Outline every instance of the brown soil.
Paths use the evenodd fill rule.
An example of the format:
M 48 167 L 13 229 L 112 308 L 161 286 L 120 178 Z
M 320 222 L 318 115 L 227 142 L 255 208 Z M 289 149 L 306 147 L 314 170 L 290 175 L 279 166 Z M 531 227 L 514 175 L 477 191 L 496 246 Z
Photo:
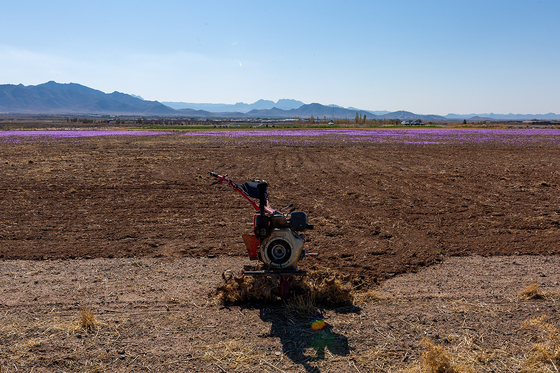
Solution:
M 546 336 L 534 327 L 524 327 L 524 320 L 546 313 L 552 325 L 559 325 L 553 293 L 558 291 L 559 271 L 557 260 L 559 232 L 558 203 L 558 146 L 527 147 L 489 143 L 484 145 L 392 146 L 380 144 L 350 145 L 329 142 L 308 146 L 242 147 L 233 143 L 217 147 L 205 139 L 174 136 L 141 137 L 101 137 L 53 142 L 23 140 L 17 143 L 3 143 L 0 149 L 2 203 L 0 209 L 0 326 L 0 365 L 4 371 L 129 371 L 138 370 L 165 371 L 390 371 L 418 366 L 424 336 L 445 347 L 457 363 L 475 367 L 477 371 L 515 371 L 527 366 L 532 346 Z M 307 213 L 316 230 L 308 232 L 307 252 L 318 252 L 320 257 L 302 262 L 302 269 L 329 268 L 363 277 L 382 297 L 356 303 L 356 307 L 322 310 L 328 326 L 319 332 L 309 328 L 309 319 L 284 314 L 280 305 L 222 307 L 206 295 L 219 284 L 223 269 L 237 270 L 248 263 L 240 235 L 251 232 L 252 207 L 224 185 L 211 187 L 209 171 L 229 174 L 237 183 L 261 177 L 270 183 L 270 201 L 276 208 L 292 203 Z M 101 325 L 86 333 L 76 322 L 82 305 L 90 305 Z M 550 295 L 540 300 L 521 300 L 517 293 L 536 279 Z
M 3 261 L 0 265 L 0 363 L 3 372 L 129 372 L 133 371 L 240 372 L 394 372 L 400 369 L 418 369 L 424 348 L 421 343 L 425 337 L 445 349 L 455 365 L 472 367 L 476 372 L 515 372 L 533 366 L 532 357 L 536 343 L 550 343 L 553 349 L 560 347 L 560 342 L 535 326 L 526 325 L 531 318 L 548 315 L 546 322 L 558 327 L 560 319 L 556 304 L 560 296 L 560 267 L 557 257 L 541 256 L 451 257 L 436 265 L 388 280 L 373 294 L 358 296 L 354 307 L 324 308 L 318 316 L 287 313 L 282 305 L 253 304 L 225 307 L 207 295 L 220 283 L 220 275 L 224 270 L 239 268 L 249 261 L 234 257 L 208 258 L 181 258 L 171 262 L 162 258 L 23 261 Z M 84 305 L 90 308 L 99 325 L 88 331 L 80 327 L 80 310 Z M 517 295 L 536 279 L 544 299 L 524 299 Z M 310 323 L 321 317 L 328 325 L 321 330 L 313 330 Z M 552 363 L 544 361 L 539 367 L 554 369 Z

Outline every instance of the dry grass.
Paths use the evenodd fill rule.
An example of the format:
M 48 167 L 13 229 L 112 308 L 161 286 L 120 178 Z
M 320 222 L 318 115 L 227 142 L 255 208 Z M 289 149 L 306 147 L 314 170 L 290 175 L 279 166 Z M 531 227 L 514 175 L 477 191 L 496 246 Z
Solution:
M 384 298 L 375 290 L 371 289 L 363 292 L 355 292 L 354 297 L 354 304 L 359 305 L 361 305 L 369 303 L 376 301 L 382 300 Z
M 320 271 L 310 271 L 304 277 L 289 277 L 290 288 L 296 300 L 290 301 L 290 307 L 298 304 L 305 313 L 305 309 L 312 309 L 316 306 L 337 306 L 352 305 L 355 297 L 355 288 L 361 286 L 358 280 L 347 275 L 342 275 L 334 271 L 327 269 Z M 226 303 L 265 302 L 277 302 L 281 300 L 278 293 L 279 278 L 272 276 L 236 276 L 231 273 L 224 273 L 222 277 L 225 283 L 216 289 L 216 294 L 219 301 Z
M 419 363 L 404 371 L 411 373 L 461 373 L 474 372 L 474 369 L 470 366 L 458 363 L 452 361 L 452 357 L 450 355 L 443 347 L 435 345 L 428 339 L 423 339 L 420 344 L 427 349 L 421 355 Z
M 525 324 L 526 328 L 530 326 L 537 327 L 540 332 L 545 333 L 542 342 L 534 344 L 532 348 L 532 352 L 527 359 L 528 368 L 532 369 L 543 364 L 551 364 L 557 372 L 560 365 L 560 331 L 552 324 L 545 322 L 547 316 L 545 315 L 528 320 Z
M 422 353 L 421 360 L 422 372 L 431 373 L 454 373 L 473 372 L 474 370 L 472 367 L 458 363 L 453 363 L 448 353 L 440 346 L 435 345 L 425 338 L 421 343 L 427 350 Z
M 542 292 L 539 291 L 539 286 L 538 282 L 534 281 L 533 282 L 521 291 L 520 290 L 519 295 L 521 298 L 528 299 L 541 299 L 545 298 L 546 294 Z
M 241 340 L 230 340 L 226 341 L 223 341 L 216 344 L 205 346 L 203 346 L 204 352 L 202 359 L 208 366 L 215 365 L 222 371 L 242 371 L 250 367 L 255 367 L 261 365 L 270 365 L 270 363 L 266 363 L 266 353 L 254 348 Z
M 301 292 L 310 294 L 318 305 L 331 306 L 336 306 L 349 305 L 353 304 L 355 294 L 354 289 L 358 284 L 357 280 L 347 275 L 342 275 L 335 271 L 326 269 L 319 271 L 310 271 L 299 284 L 301 285 Z
M 80 328 L 84 331 L 88 332 L 92 332 L 102 325 L 102 323 L 96 319 L 90 307 L 83 305 L 80 311 L 80 320 L 78 324 Z
M 148 371 L 189 371 L 242 372 L 283 371 L 420 372 L 556 372 L 560 365 L 560 337 L 556 297 L 521 302 L 518 291 L 531 282 L 530 276 L 520 287 L 515 279 L 505 297 L 466 297 L 458 299 L 442 297 L 404 296 L 400 293 L 383 290 L 383 298 L 374 291 L 358 291 L 350 279 L 326 270 L 308 275 L 309 289 L 335 289 L 337 284 L 345 290 L 351 289 L 353 304 L 360 305 L 361 310 L 354 312 L 354 307 L 320 309 L 311 293 L 296 294 L 281 304 L 223 308 L 216 304 L 204 305 L 208 299 L 204 296 L 213 284 L 211 279 L 196 293 L 183 297 L 174 293 L 158 294 L 157 301 L 149 305 L 123 293 L 121 301 L 96 297 L 110 292 L 87 293 L 89 304 L 83 302 L 76 307 L 76 298 L 55 307 L 53 299 L 30 308 L 24 304 L 17 308 L 3 307 L 0 317 L 0 361 L 4 372 L 23 371 L 61 370 L 66 371 Z M 313 343 L 322 334 L 348 340 L 348 354 L 339 354 L 325 347 L 322 357 Z M 152 278 L 174 277 L 167 266 L 160 270 L 146 259 L 148 266 L 139 268 Z M 1 277 L 5 289 L 15 288 L 8 280 L 15 277 L 8 262 Z M 328 326 L 321 330 L 312 329 L 311 323 L 318 309 Z M 229 276 L 225 277 L 233 287 L 258 278 Z M 122 290 L 135 277 L 127 275 L 115 289 Z M 91 284 L 107 276 L 97 273 L 89 276 Z M 549 311 L 549 317 L 532 318 L 542 314 L 543 309 Z M 25 275 L 30 275 L 32 267 L 26 264 Z M 277 284 L 269 283 L 273 295 Z M 429 336 L 431 346 L 421 340 Z M 137 271 L 129 262 L 126 269 Z M 120 359 L 121 348 L 125 357 Z M 542 288 L 535 292 L 543 294 Z
M 432 373 L 455 373 L 459 372 L 453 367 L 448 354 L 441 346 L 437 346 L 432 343 L 429 340 L 425 339 L 420 343 L 426 347 L 426 351 L 423 352 L 421 358 L 421 372 Z
M 283 303 L 283 309 L 285 314 L 293 316 L 301 316 L 314 315 L 319 313 L 314 297 L 310 294 L 306 294 L 302 295 L 296 296 L 286 299 Z
M 270 277 L 262 276 L 258 277 L 246 276 L 235 276 L 230 273 L 225 273 L 221 275 L 225 283 L 216 289 L 216 293 L 218 300 L 224 303 L 232 303 L 255 302 L 261 301 L 268 302 L 273 302 L 278 300 L 277 289 L 278 285 L 276 281 Z

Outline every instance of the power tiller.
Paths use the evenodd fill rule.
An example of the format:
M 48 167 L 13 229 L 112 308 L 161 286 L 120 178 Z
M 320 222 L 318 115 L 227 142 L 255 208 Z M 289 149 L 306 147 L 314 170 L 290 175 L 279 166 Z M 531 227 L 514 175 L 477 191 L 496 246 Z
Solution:
M 293 203 L 277 211 L 270 206 L 268 199 L 268 183 L 263 180 L 257 180 L 240 184 L 235 183 L 225 175 L 220 175 L 213 172 L 209 173 L 218 180 L 212 184 L 226 184 L 243 196 L 254 208 L 256 212 L 253 217 L 253 235 L 246 234 L 242 235 L 250 260 L 257 260 L 263 263 L 263 269 L 252 268 L 243 270 L 243 274 L 252 276 L 267 275 L 280 278 L 279 287 L 279 293 L 282 298 L 286 298 L 289 294 L 289 286 L 288 277 L 298 275 L 305 275 L 305 271 L 297 269 L 298 261 L 307 256 L 314 256 L 318 254 L 306 254 L 303 248 L 305 239 L 304 231 L 313 229 L 313 225 L 309 224 L 307 214 L 301 211 L 296 211 Z M 253 199 L 258 199 L 258 204 Z

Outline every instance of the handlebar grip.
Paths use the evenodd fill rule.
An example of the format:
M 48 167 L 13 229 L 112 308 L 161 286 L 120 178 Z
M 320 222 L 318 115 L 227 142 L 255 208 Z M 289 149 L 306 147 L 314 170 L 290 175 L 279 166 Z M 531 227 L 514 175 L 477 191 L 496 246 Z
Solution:
M 266 202 L 267 202 L 267 191 L 268 183 L 265 181 L 263 181 L 256 185 L 259 193 L 259 207 L 261 215 L 264 215 Z
M 214 172 L 210 172 L 210 175 L 216 177 L 218 176 L 218 174 Z

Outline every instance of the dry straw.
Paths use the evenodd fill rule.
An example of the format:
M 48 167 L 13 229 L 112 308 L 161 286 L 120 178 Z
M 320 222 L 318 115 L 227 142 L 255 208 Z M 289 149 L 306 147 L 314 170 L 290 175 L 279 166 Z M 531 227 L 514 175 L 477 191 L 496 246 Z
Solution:
M 538 282 L 534 281 L 533 282 L 521 291 L 520 290 L 519 295 L 521 298 L 528 299 L 541 299 L 545 298 L 546 294 L 542 292 L 539 291 L 539 286 Z
M 351 305 L 354 300 L 354 287 L 360 282 L 348 275 L 343 275 L 329 269 L 325 269 L 320 271 L 310 271 L 304 279 L 296 285 L 301 285 L 301 292 L 309 294 L 312 296 L 316 304 L 330 306 Z
M 289 305 L 301 307 L 304 313 L 306 308 L 312 308 L 316 305 L 329 306 L 338 306 L 349 305 L 353 303 L 355 294 L 354 289 L 362 285 L 358 280 L 347 275 L 343 275 L 328 269 L 318 271 L 310 271 L 304 276 L 294 276 L 288 278 L 290 288 L 295 299 Z M 281 300 L 278 293 L 279 278 L 272 276 L 235 276 L 230 271 L 222 275 L 224 283 L 216 289 L 216 294 L 219 300 L 225 303 L 264 302 L 277 302 Z
M 208 365 L 214 365 L 222 371 L 245 371 L 250 367 L 254 368 L 260 366 L 265 366 L 268 368 L 271 364 L 266 361 L 267 356 L 265 352 L 253 348 L 243 341 L 234 339 L 235 340 L 222 341 L 216 344 L 203 347 L 205 352 L 202 358 Z
M 315 300 L 311 294 L 305 294 L 303 295 L 295 296 L 288 299 L 283 302 L 284 309 L 285 315 L 296 316 L 305 316 L 318 314 L 319 312 L 316 305 Z
M 80 311 L 81 318 L 78 324 L 81 329 L 87 332 L 92 332 L 96 330 L 102 323 L 97 320 L 94 315 L 90 307 L 83 305 Z
M 437 346 L 432 343 L 429 340 L 425 339 L 420 343 L 426 347 L 426 351 L 424 351 L 421 357 L 421 371 L 428 373 L 454 373 L 458 371 L 453 367 L 448 354 L 441 346 Z
M 474 372 L 473 367 L 454 362 L 449 353 L 441 346 L 434 345 L 429 339 L 424 339 L 419 343 L 427 349 L 421 354 L 419 365 L 415 363 L 411 368 L 404 370 L 404 372 L 415 373 L 467 373 Z
M 560 365 L 560 332 L 556 327 L 549 323 L 545 322 L 547 315 L 541 315 L 543 316 L 533 318 L 525 323 L 526 326 L 536 326 L 540 331 L 546 333 L 542 341 L 542 342 L 534 344 L 532 348 L 532 354 L 528 357 L 527 362 L 529 367 L 533 368 L 542 363 L 551 364 L 557 372 Z
M 225 303 L 238 303 L 254 301 L 258 301 L 271 302 L 277 300 L 276 290 L 278 286 L 272 278 L 263 276 L 261 277 L 241 276 L 234 276 L 233 274 L 225 272 L 222 276 L 224 284 L 216 289 L 216 294 L 219 300 Z

